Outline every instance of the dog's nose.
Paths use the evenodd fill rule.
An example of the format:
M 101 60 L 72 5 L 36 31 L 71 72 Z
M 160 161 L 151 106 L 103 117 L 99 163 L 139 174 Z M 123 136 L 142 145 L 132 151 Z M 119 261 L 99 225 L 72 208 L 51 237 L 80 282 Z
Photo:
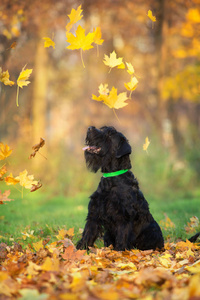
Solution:
M 89 128 L 88 126 L 88 131 L 90 131 L 94 129 L 95 127 L 94 126 L 90 126 Z

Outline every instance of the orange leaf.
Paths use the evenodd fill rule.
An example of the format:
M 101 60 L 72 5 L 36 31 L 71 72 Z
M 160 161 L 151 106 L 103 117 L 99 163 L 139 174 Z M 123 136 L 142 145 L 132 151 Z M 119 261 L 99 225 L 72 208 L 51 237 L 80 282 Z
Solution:
M 12 148 L 11 150 L 10 148 L 8 145 L 4 145 L 4 144 L 0 142 L 0 160 L 3 160 L 10 156 L 12 152 Z
M 10 194 L 10 190 L 7 190 L 2 194 L 0 189 L 0 204 L 6 204 L 3 202 L 9 201 L 9 202 L 13 200 L 15 199 L 9 199 L 8 197 Z
M 7 185 L 14 185 L 20 182 L 20 180 L 16 177 L 15 179 L 12 174 L 11 172 L 10 175 L 6 177 L 4 178 L 6 179 L 4 179 Z
M 68 260 L 79 260 L 83 257 L 86 252 L 86 250 L 76 250 L 74 246 L 68 246 L 70 247 L 66 248 L 64 254 L 62 254 L 63 259 Z

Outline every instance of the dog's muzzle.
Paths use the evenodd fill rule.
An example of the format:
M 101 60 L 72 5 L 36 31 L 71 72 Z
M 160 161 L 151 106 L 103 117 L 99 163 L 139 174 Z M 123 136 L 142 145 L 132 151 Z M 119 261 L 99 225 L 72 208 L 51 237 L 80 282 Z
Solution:
M 100 152 L 101 148 L 100 147 L 92 146 L 87 146 L 82 149 L 84 151 L 88 151 L 90 153 L 98 154 Z

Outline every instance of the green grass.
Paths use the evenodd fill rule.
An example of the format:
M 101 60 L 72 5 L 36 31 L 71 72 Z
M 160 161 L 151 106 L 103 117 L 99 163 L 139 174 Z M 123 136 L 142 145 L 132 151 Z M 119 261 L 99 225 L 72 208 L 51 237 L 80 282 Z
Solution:
M 1 205 L 0 216 L 0 242 L 4 242 L 10 244 L 14 241 L 27 243 L 36 241 L 48 237 L 49 235 L 52 241 L 58 233 L 58 230 L 63 228 L 68 229 L 74 227 L 75 231 L 74 243 L 80 237 L 79 228 L 84 228 L 85 220 L 87 213 L 88 195 L 84 194 L 78 194 L 73 197 L 55 196 L 51 196 L 38 191 L 34 193 L 27 192 L 22 200 L 19 193 L 12 192 L 10 197 L 15 199 L 14 201 L 10 202 L 6 205 Z M 176 227 L 168 230 L 163 230 L 165 239 L 170 236 L 171 240 L 179 238 L 185 239 L 187 236 L 184 227 L 193 215 L 200 216 L 200 207 L 198 198 L 188 199 L 180 199 L 169 201 L 167 199 L 155 200 L 151 196 L 149 200 L 150 209 L 153 215 L 158 222 L 165 219 L 165 213 L 174 222 Z M 34 239 L 28 238 L 24 242 L 22 232 L 26 232 L 30 234 L 33 229 L 33 233 Z

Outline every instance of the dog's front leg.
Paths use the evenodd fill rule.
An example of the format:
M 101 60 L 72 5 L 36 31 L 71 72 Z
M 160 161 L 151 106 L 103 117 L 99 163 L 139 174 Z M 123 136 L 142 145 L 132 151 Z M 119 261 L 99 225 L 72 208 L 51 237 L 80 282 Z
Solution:
M 134 237 L 134 235 L 131 229 L 131 227 L 130 223 L 122 223 L 117 227 L 116 232 L 116 236 L 114 250 L 121 251 L 127 250 L 131 248 L 130 246 L 132 246 L 129 244 L 133 243 Z
M 83 233 L 81 240 L 77 243 L 77 249 L 87 249 L 92 246 L 99 235 L 101 231 L 101 225 L 99 217 L 99 208 L 98 201 L 97 197 L 92 196 L 88 206 L 88 213 L 87 220 Z
M 89 249 L 87 248 L 93 246 L 93 245 L 99 234 L 100 230 L 100 229 L 96 221 L 88 219 L 85 226 L 81 240 L 78 242 L 76 248 L 79 249 Z

